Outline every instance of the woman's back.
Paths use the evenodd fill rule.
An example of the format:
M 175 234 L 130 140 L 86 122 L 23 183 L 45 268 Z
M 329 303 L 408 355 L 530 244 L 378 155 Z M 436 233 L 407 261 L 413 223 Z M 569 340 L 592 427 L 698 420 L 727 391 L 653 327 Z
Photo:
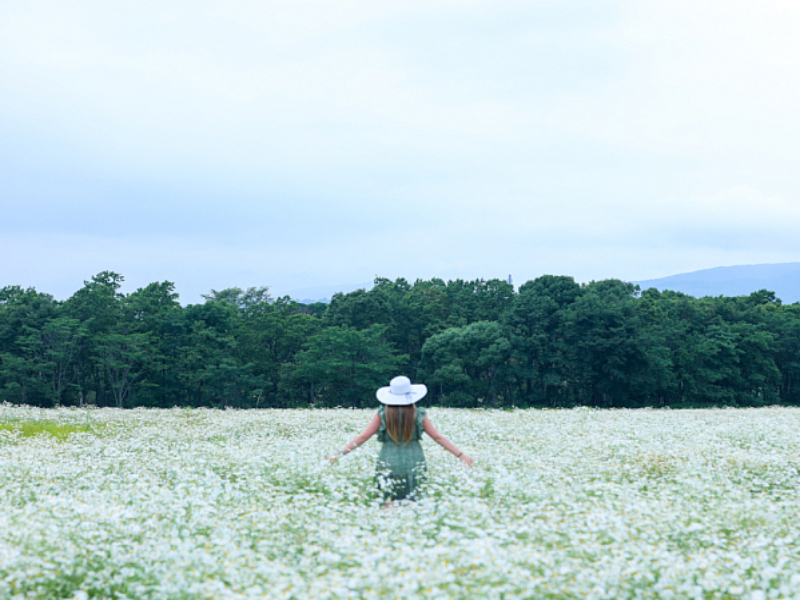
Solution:
M 404 443 L 403 437 L 399 434 L 397 441 L 390 435 L 387 426 L 386 406 L 382 405 L 377 409 L 382 422 L 377 434 L 378 440 L 383 444 L 378 459 L 378 475 L 379 485 L 393 501 L 413 496 L 425 471 L 425 455 L 419 442 L 424 431 L 425 408 L 418 406 L 408 407 L 413 409 L 414 428 L 410 440 Z M 400 415 L 407 411 L 400 410 Z M 401 426 L 398 433 L 403 431 Z M 406 418 L 412 416 L 405 414 Z
M 399 433 L 402 431 L 402 420 L 408 417 L 408 412 L 413 412 L 414 427 L 412 436 L 410 441 L 420 441 L 424 432 L 424 421 L 426 414 L 426 408 L 417 405 L 413 405 L 408 407 L 388 407 L 391 410 L 397 410 L 399 414 L 400 424 L 398 435 L 398 441 L 395 441 L 390 434 L 387 426 L 387 405 L 380 405 L 377 412 L 381 419 L 381 424 L 377 434 L 377 438 L 381 443 L 390 442 L 400 445 L 404 444 L 402 437 Z

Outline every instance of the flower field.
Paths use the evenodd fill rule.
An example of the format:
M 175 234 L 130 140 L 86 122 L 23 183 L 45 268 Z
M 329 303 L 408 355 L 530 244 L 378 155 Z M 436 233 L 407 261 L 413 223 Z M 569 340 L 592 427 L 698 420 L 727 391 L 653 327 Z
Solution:
M 214 599 L 235 598 L 715 598 L 800 598 L 800 410 L 788 408 L 664 411 L 539 410 L 491 411 L 429 410 L 434 425 L 477 461 L 471 471 L 425 437 L 429 476 L 422 500 L 384 510 L 372 487 L 378 444 L 374 439 L 331 467 L 322 455 L 339 448 L 368 423 L 371 412 L 344 410 L 43 410 L 0 405 L 0 598 L 90 598 Z

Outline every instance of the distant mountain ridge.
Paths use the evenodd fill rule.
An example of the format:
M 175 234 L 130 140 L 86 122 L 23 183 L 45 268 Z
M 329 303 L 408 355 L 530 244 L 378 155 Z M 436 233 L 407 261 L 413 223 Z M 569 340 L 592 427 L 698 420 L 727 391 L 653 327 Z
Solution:
M 669 290 L 681 292 L 695 297 L 712 296 L 735 296 L 748 295 L 761 289 L 765 289 L 775 292 L 776 296 L 785 304 L 800 302 L 800 262 L 786 263 L 746 265 L 719 267 L 654 279 L 631 282 L 639 285 L 642 289 L 655 288 L 661 290 Z

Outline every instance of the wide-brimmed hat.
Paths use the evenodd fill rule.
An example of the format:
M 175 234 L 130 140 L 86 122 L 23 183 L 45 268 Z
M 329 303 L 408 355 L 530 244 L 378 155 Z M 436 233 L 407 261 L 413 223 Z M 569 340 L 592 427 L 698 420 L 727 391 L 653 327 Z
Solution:
M 403 376 L 399 376 L 392 379 L 388 387 L 381 387 L 376 392 L 377 399 L 383 404 L 396 406 L 409 405 L 413 404 L 422 398 L 427 394 L 427 387 L 423 384 L 412 384 L 408 377 Z

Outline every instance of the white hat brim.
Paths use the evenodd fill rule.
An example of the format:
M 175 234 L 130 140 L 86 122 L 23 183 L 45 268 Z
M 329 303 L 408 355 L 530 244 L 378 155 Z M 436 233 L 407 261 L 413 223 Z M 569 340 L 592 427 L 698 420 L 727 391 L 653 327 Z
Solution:
M 424 397 L 429 392 L 425 384 L 411 384 L 411 392 L 401 395 L 392 394 L 390 386 L 379 388 L 376 392 L 377 399 L 382 403 L 387 405 L 398 406 L 409 405 L 413 404 Z

